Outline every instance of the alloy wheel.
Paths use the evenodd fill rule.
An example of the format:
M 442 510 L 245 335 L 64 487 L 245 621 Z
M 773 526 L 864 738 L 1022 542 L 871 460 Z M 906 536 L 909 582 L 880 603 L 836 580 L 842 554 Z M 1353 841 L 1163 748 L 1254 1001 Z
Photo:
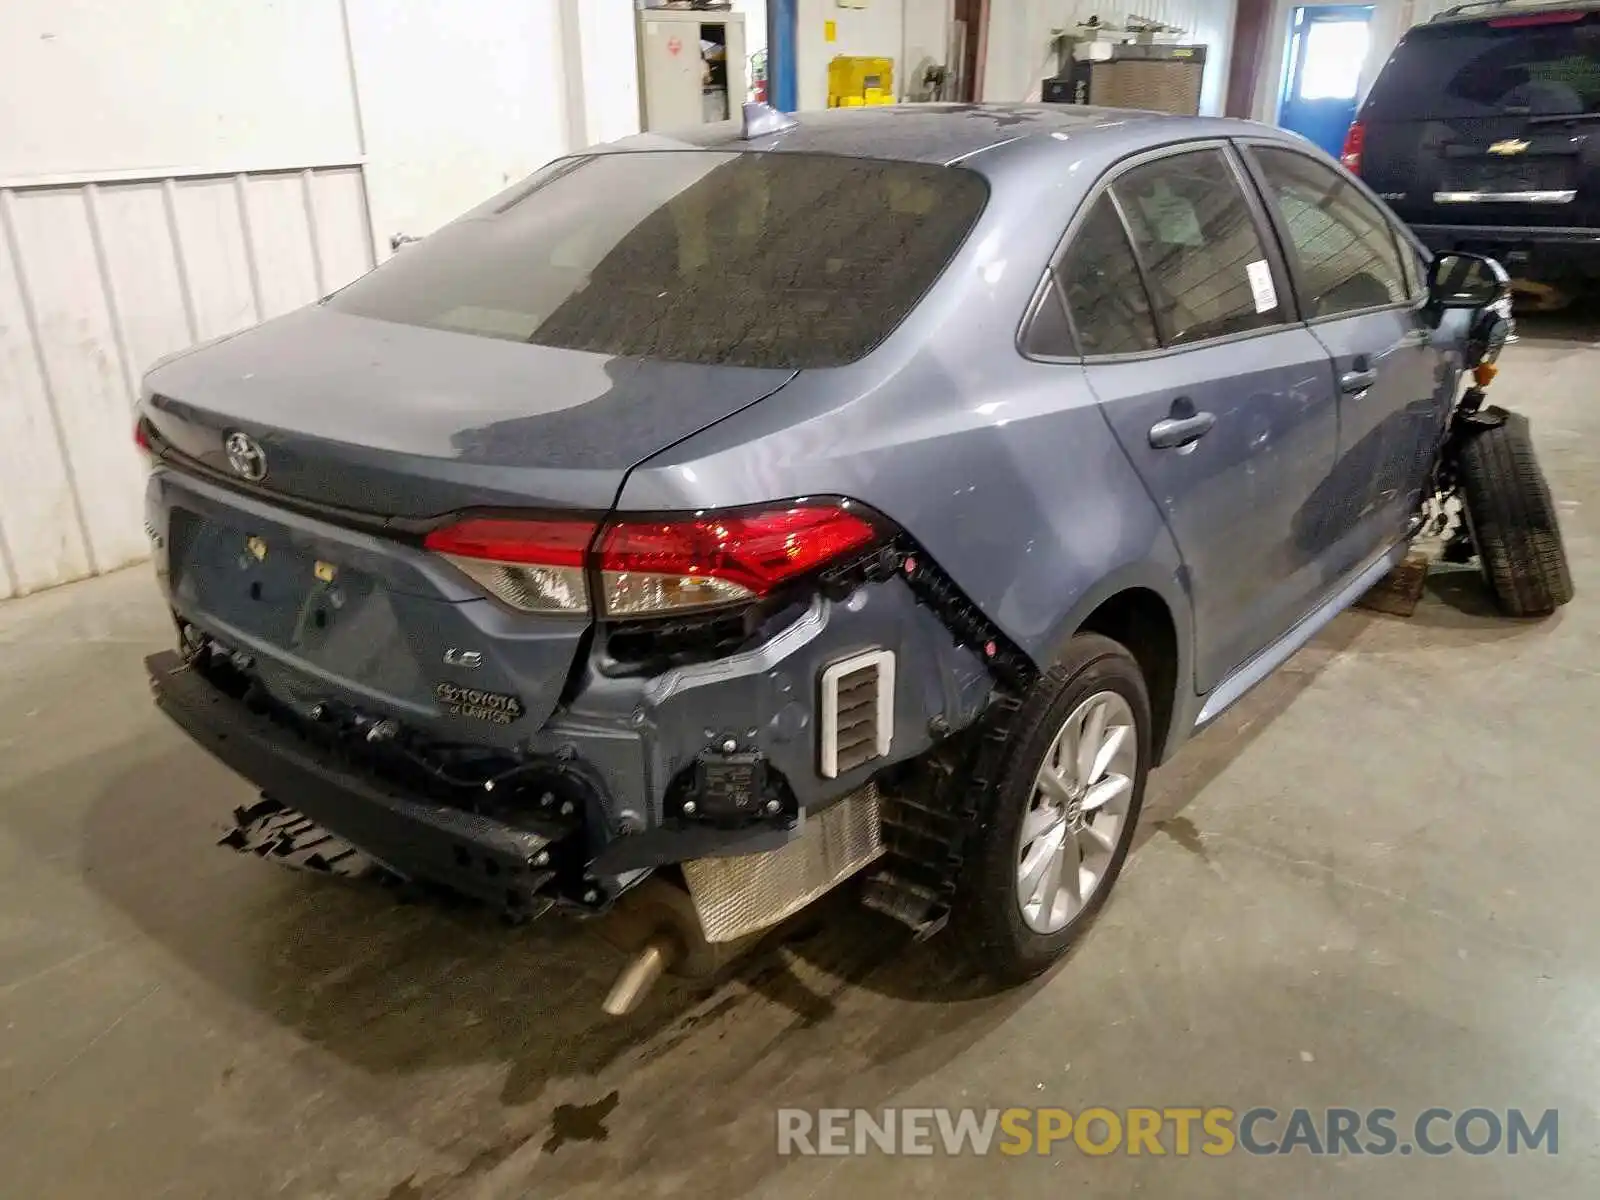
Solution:
M 1044 935 L 1058 932 L 1083 910 L 1108 873 L 1120 841 L 1127 835 L 1128 815 L 1137 767 L 1138 739 L 1133 712 L 1126 700 L 1116 692 L 1098 691 L 1074 707 L 1055 736 L 1041 763 L 1020 829 L 1017 851 L 1017 898 L 1026 925 Z

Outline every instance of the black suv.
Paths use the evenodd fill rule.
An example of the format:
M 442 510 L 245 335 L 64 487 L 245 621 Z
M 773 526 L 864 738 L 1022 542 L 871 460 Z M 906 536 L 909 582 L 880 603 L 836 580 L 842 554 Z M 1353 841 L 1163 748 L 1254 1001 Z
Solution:
M 1384 67 L 1349 132 L 1342 157 L 1434 251 L 1468 250 L 1500 258 L 1523 291 L 1553 304 L 1600 286 L 1600 0 L 1569 4 L 1528 6 L 1502 3 L 1462 5 L 1408 32 Z

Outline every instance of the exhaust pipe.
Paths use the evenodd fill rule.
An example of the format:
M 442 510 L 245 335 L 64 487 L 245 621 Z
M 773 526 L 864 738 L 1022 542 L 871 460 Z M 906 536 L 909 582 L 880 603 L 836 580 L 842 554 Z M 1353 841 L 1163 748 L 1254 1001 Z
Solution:
M 601 1007 L 610 1016 L 624 1016 L 638 1009 L 661 977 L 668 971 L 682 977 L 703 978 L 719 972 L 758 940 L 757 935 L 715 944 L 707 940 L 693 900 L 685 889 L 656 875 L 624 893 L 595 929 L 608 942 L 633 955 L 617 976 Z
M 605 1013 L 616 1018 L 634 1012 L 663 973 L 678 957 L 675 944 L 667 937 L 657 937 L 648 943 L 622 971 L 605 998 L 602 1007 Z

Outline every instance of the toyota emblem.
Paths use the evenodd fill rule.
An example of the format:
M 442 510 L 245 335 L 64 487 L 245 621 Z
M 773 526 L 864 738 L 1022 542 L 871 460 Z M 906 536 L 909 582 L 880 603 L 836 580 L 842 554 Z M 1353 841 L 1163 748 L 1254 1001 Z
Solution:
M 263 449 L 252 437 L 236 430 L 225 438 L 224 445 L 229 464 L 238 475 L 250 482 L 260 482 L 267 475 L 267 461 Z

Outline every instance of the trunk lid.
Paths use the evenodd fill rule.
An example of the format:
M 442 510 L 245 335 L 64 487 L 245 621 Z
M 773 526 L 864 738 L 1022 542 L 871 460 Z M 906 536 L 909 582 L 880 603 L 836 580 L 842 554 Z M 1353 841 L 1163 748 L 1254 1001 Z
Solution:
M 245 433 L 259 445 L 266 462 L 259 489 L 277 495 L 384 517 L 422 518 L 474 506 L 581 508 L 602 512 L 610 508 L 626 472 L 641 460 L 778 390 L 795 371 L 653 361 L 474 336 L 385 321 L 312 306 L 166 362 L 146 376 L 146 412 L 157 434 L 181 454 L 225 476 L 237 476 L 224 445 L 230 432 Z
M 1407 33 L 1377 81 L 1358 118 L 1365 127 L 1361 172 L 1363 179 L 1405 220 L 1418 224 L 1543 227 L 1600 225 L 1600 11 L 1580 9 L 1515 13 L 1422 25 Z
M 156 532 L 158 573 L 177 616 L 249 661 L 244 666 L 278 701 L 306 714 L 319 705 L 372 719 L 393 718 L 428 742 L 469 743 L 510 748 L 539 728 L 556 706 L 589 623 L 583 618 L 536 617 L 508 610 L 477 594 L 465 578 L 418 546 L 319 520 L 180 471 L 157 469 L 147 491 L 146 523 Z

